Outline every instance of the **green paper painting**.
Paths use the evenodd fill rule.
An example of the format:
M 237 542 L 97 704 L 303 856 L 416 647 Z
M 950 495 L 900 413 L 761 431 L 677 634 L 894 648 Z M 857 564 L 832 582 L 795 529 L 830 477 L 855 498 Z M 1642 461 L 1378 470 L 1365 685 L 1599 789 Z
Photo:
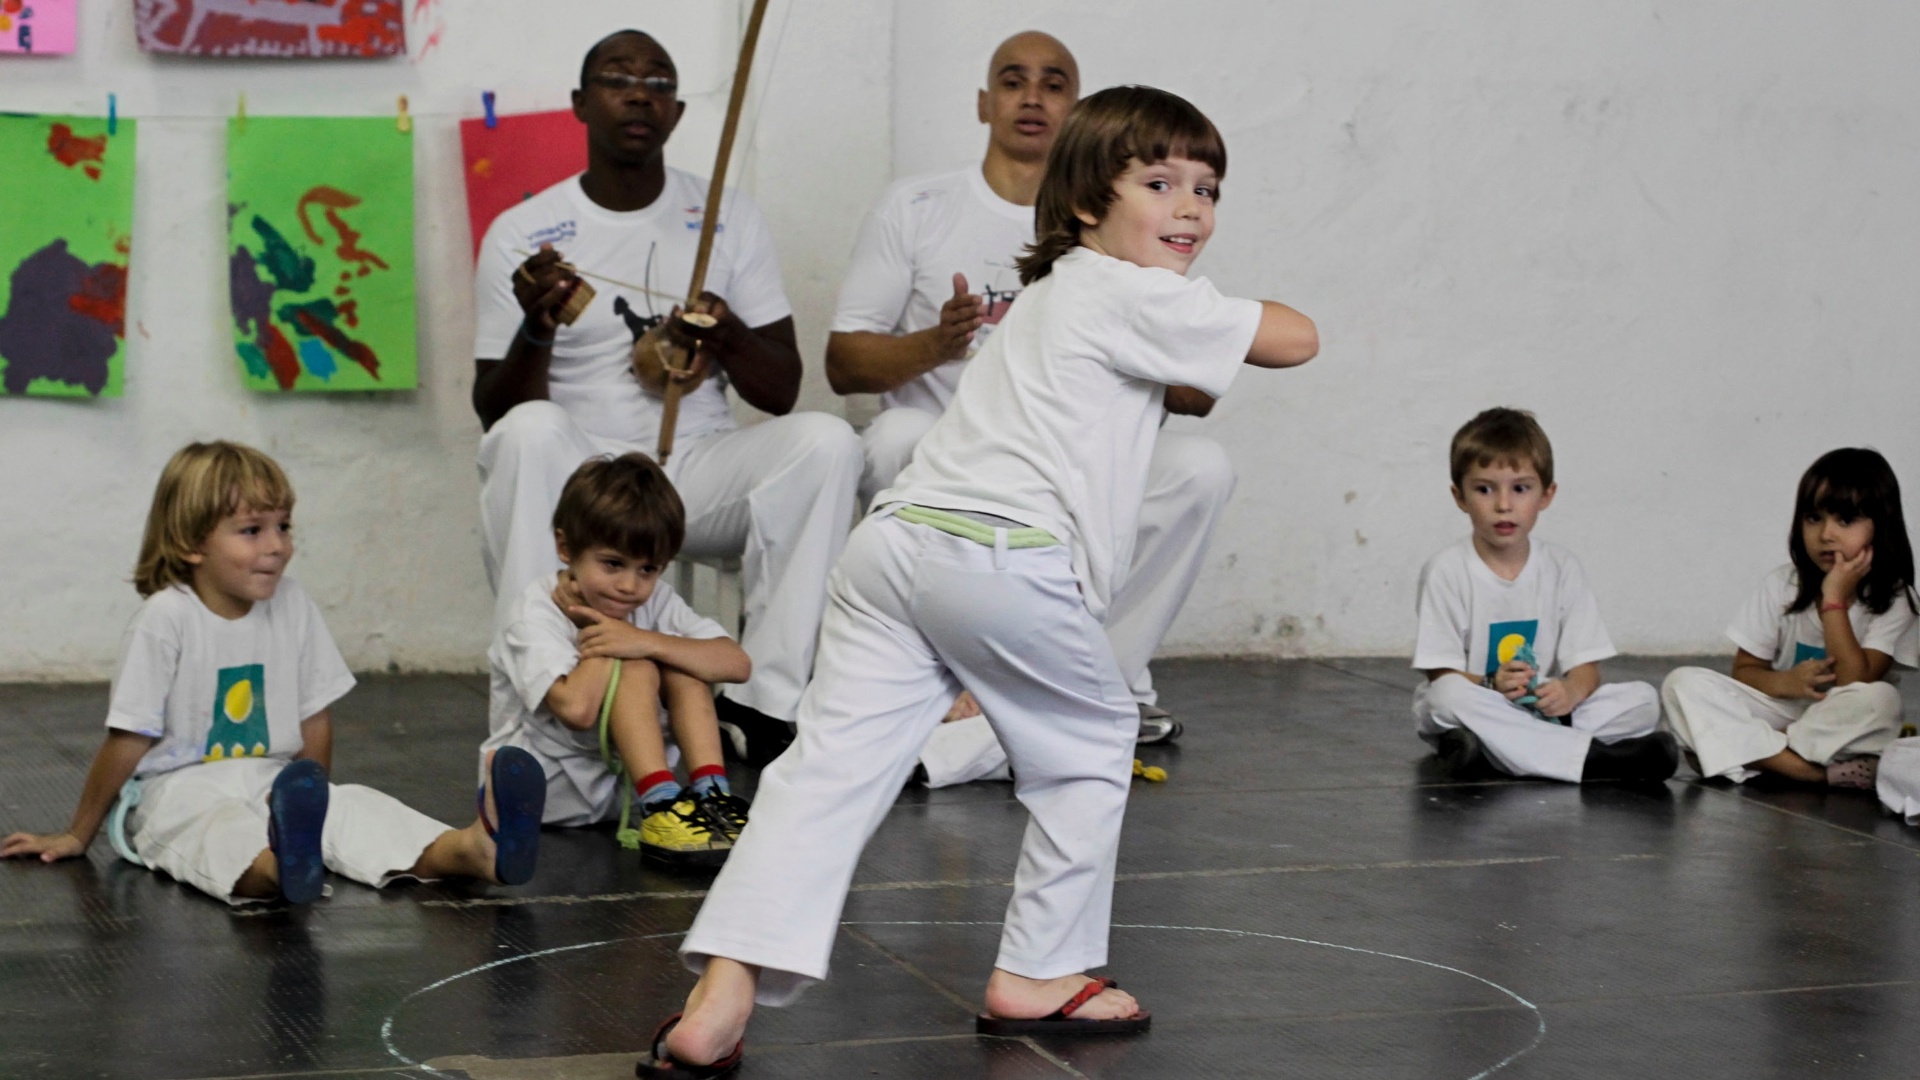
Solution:
M 120 119 L 112 135 L 104 118 L 43 115 L 0 115 L 0 191 L 5 191 L 6 208 L 0 211 L 0 390 L 9 395 L 118 398 L 124 390 L 125 308 L 135 165 L 135 121 Z
M 398 130 L 394 118 L 233 118 L 228 125 L 228 215 L 229 281 L 236 350 L 247 387 L 267 391 L 406 390 L 417 386 L 413 233 L 413 136 Z

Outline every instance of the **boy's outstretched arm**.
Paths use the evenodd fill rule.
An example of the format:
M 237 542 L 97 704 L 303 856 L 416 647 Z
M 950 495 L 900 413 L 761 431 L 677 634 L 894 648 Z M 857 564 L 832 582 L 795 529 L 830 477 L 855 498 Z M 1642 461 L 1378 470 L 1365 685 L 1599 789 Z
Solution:
M 117 729 L 110 729 L 88 772 L 78 805 L 68 829 L 61 833 L 44 835 L 16 832 L 0 840 L 0 858 L 36 857 L 47 863 L 83 855 L 111 810 L 122 788 L 156 740 L 152 737 Z
M 751 676 L 751 659 L 732 638 L 695 639 L 638 628 L 627 622 L 609 618 L 589 608 L 575 607 L 568 610 L 568 616 L 595 620 L 580 631 L 578 642 L 581 658 L 646 659 L 682 671 L 708 684 L 745 682 Z
M 1262 301 L 1262 317 L 1246 362 L 1256 366 L 1275 368 L 1295 366 L 1311 359 L 1317 354 L 1319 343 L 1317 328 L 1310 318 L 1286 305 L 1275 301 Z

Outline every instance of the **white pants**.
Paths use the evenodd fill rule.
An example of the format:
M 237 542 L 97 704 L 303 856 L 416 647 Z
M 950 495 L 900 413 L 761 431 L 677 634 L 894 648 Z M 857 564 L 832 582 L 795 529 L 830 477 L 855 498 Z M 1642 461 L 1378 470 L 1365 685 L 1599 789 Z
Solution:
M 762 774 L 751 821 L 714 884 L 681 949 L 695 972 L 713 955 L 761 966 L 758 1001 L 781 1006 L 826 974 L 837 926 L 860 852 L 893 803 L 925 742 L 963 685 L 975 694 L 1012 760 L 1016 795 L 1030 814 L 995 966 L 1035 979 L 1063 976 L 1105 964 L 1115 863 L 1139 717 L 1101 625 L 1086 611 L 1067 547 L 1001 550 L 884 516 L 857 526 L 832 580 L 816 675 L 801 704 L 797 742 Z
M 1670 673 L 1661 688 L 1668 723 L 1678 740 L 1698 757 L 1703 776 L 1723 776 L 1741 783 L 1759 773 L 1746 765 L 1789 749 L 1813 764 L 1824 765 L 1838 758 L 1878 754 L 1896 738 L 1903 709 L 1898 689 L 1888 683 L 1855 683 L 1829 690 L 1821 702 L 1775 698 L 1714 670 L 1685 666 Z
M 1920 824 L 1920 736 L 1896 739 L 1882 752 L 1876 779 L 1877 794 L 1887 810 L 1902 817 L 1908 825 Z
M 844 545 L 853 516 L 860 465 L 859 442 L 843 419 L 812 411 L 774 418 L 747 428 L 683 441 L 666 468 L 686 507 L 685 555 L 742 557 L 744 647 L 755 663 L 752 680 L 724 691 L 730 699 L 782 720 L 792 720 L 810 672 L 825 599 L 825 579 Z M 535 400 L 515 407 L 482 437 L 479 452 L 483 556 L 496 599 L 496 628 L 531 581 L 558 568 L 551 517 L 566 480 L 583 461 L 596 455 L 655 450 L 601 439 L 582 431 L 559 405 Z
M 1655 732 L 1660 718 L 1659 696 L 1651 685 L 1641 682 L 1602 684 L 1572 712 L 1571 727 L 1536 718 L 1495 691 L 1454 673 L 1418 686 L 1412 707 L 1419 735 L 1431 743 L 1448 728 L 1464 727 L 1478 737 L 1487 753 L 1502 770 L 1517 776 L 1532 776 L 1579 783 L 1592 740 L 1607 743 Z
M 1105 620 L 1112 647 L 1136 702 L 1150 706 L 1158 701 L 1148 665 L 1200 573 L 1213 531 L 1234 489 L 1236 478 L 1230 459 L 1218 442 L 1202 436 L 1161 431 L 1150 464 L 1131 563 Z M 860 436 L 865 463 L 858 494 L 862 506 L 891 484 L 937 416 L 925 410 L 890 408 L 878 414 Z M 933 787 L 985 778 L 1004 778 L 1006 761 L 985 723 L 956 722 L 940 728 L 922 760 Z
M 247 758 L 196 764 L 144 779 L 140 801 L 128 816 L 128 840 L 145 865 L 235 906 L 256 901 L 233 896 L 234 885 L 268 845 L 268 797 L 272 783 L 288 762 L 278 758 Z M 451 828 L 374 789 L 359 785 L 330 785 L 329 804 L 322 835 L 323 862 L 335 874 L 379 888 L 405 875 L 432 842 Z

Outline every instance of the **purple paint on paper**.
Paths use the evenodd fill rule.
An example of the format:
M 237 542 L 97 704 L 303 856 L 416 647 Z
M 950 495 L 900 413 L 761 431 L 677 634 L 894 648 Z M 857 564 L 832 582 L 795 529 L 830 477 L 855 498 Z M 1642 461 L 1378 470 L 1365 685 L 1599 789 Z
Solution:
M 6 316 L 0 318 L 0 357 L 7 361 L 0 383 L 8 394 L 23 394 L 34 379 L 43 378 L 82 386 L 96 396 L 107 386 L 109 363 L 119 348 L 113 326 L 77 310 L 72 298 L 87 295 L 88 282 L 96 270 L 69 252 L 65 239 L 55 241 L 26 258 L 12 271 Z
M 237 327 L 244 332 L 262 333 L 271 316 L 272 294 L 276 289 L 275 283 L 260 279 L 254 258 L 248 248 L 240 247 L 230 256 L 230 307 Z

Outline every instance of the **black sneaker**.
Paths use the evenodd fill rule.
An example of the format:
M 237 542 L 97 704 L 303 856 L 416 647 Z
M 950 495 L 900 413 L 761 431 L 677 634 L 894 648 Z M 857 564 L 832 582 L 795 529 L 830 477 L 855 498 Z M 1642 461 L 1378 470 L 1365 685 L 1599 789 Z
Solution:
M 1169 743 L 1177 739 L 1183 733 L 1183 725 L 1165 710 L 1153 705 L 1139 704 L 1140 723 L 1136 740 L 1136 745 L 1147 745 Z
M 1458 779 L 1481 778 L 1493 775 L 1497 771 L 1485 753 L 1483 745 L 1476 735 L 1468 729 L 1456 727 L 1443 731 L 1436 741 L 1436 753 L 1451 775 Z
M 1674 736 L 1666 731 L 1657 731 L 1644 736 L 1622 739 L 1611 743 L 1591 742 L 1582 773 L 1582 780 L 1610 780 L 1640 782 L 1664 782 L 1676 773 L 1680 758 L 1680 748 Z
M 750 803 L 740 797 L 721 791 L 716 787 L 708 790 L 705 794 L 695 796 L 695 805 L 713 830 L 731 841 L 737 841 L 747 822 Z
M 724 739 L 723 746 L 734 757 L 753 767 L 763 768 L 785 751 L 795 738 L 794 726 L 736 702 L 722 695 L 715 699 L 717 716 Z

